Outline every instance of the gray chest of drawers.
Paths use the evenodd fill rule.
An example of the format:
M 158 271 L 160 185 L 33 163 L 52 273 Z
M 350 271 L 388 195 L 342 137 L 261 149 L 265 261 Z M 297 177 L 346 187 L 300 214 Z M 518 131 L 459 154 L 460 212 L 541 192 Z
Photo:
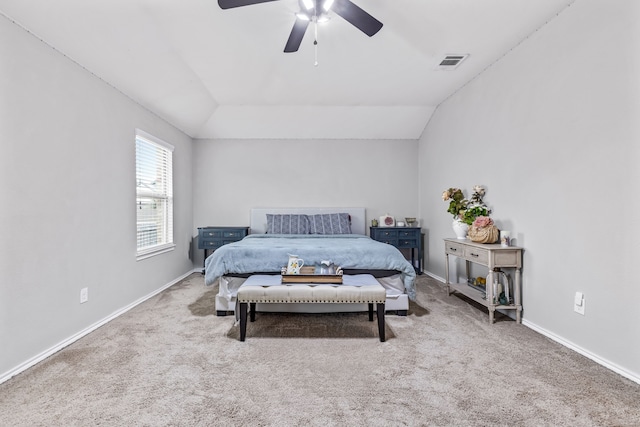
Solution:
M 411 262 L 418 274 L 422 274 L 422 260 L 421 229 L 417 227 L 370 227 L 370 237 L 374 240 L 389 244 L 399 249 L 411 249 Z M 417 253 L 417 268 L 416 265 L 416 251 Z

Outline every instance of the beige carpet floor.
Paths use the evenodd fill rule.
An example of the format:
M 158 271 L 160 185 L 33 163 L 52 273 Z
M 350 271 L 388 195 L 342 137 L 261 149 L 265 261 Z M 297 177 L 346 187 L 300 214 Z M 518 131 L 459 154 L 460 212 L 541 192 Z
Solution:
M 447 426 L 640 426 L 640 386 L 515 322 L 499 315 L 495 325 L 489 325 L 487 311 L 455 296 L 447 296 L 440 283 L 423 275 L 417 280 L 418 298 L 405 318 L 387 314 L 387 342 L 379 343 L 375 322 L 368 322 L 366 314 L 258 314 L 256 322 L 248 325 L 247 342 L 239 342 L 234 317 L 215 317 L 214 298 L 217 289 L 204 287 L 202 275 L 193 275 L 0 386 L 0 426 Z

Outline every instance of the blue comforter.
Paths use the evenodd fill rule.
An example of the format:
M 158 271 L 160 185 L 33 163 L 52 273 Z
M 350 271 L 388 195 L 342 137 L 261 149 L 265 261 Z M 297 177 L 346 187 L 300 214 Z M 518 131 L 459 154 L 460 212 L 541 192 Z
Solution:
M 304 260 L 305 265 L 320 265 L 321 261 L 328 260 L 345 269 L 394 270 L 401 272 L 406 292 L 411 300 L 415 299 L 414 281 L 416 276 L 415 270 L 398 249 L 390 245 L 373 240 L 367 236 L 356 234 L 332 235 L 289 235 L 256 234 L 247 236 L 243 240 L 225 245 L 216 250 L 205 261 L 205 283 L 210 286 L 220 277 L 226 274 L 236 274 L 260 272 L 279 272 L 287 263 L 289 254 L 295 254 Z

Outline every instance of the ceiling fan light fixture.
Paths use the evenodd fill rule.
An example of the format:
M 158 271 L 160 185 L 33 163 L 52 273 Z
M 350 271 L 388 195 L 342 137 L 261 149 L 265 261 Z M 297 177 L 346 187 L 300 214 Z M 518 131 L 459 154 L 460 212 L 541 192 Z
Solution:
M 298 12 L 297 14 L 296 12 L 296 17 L 301 20 L 306 21 L 311 21 L 311 18 L 306 13 L 302 12 Z
M 311 22 L 313 22 L 313 28 L 315 33 L 314 46 L 317 52 L 317 43 L 318 23 L 329 21 L 331 11 L 342 18 L 369 37 L 374 35 L 382 28 L 383 24 L 375 18 L 355 4 L 350 0 L 341 0 L 337 2 L 334 0 L 297 0 L 299 8 L 299 12 L 295 14 L 296 18 L 284 48 L 284 53 L 290 53 L 298 51 L 305 34 Z M 218 0 L 218 4 L 221 9 L 229 9 L 277 1 L 278 0 Z M 333 5 L 336 5 L 336 9 L 332 10 Z

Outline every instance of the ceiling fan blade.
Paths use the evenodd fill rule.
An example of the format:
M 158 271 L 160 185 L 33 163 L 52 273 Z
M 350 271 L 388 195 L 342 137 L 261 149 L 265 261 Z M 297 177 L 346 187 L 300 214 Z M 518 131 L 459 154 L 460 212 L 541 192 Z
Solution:
M 297 18 L 295 22 L 287 42 L 284 49 L 284 53 L 289 53 L 298 51 L 298 50 L 310 21 Z
M 382 28 L 383 24 L 375 18 L 349 0 L 335 0 L 335 1 L 331 9 L 337 14 L 369 36 L 371 37 L 375 34 Z
M 221 9 L 226 9 L 239 7 L 251 5 L 274 1 L 278 0 L 218 0 L 218 3 Z

